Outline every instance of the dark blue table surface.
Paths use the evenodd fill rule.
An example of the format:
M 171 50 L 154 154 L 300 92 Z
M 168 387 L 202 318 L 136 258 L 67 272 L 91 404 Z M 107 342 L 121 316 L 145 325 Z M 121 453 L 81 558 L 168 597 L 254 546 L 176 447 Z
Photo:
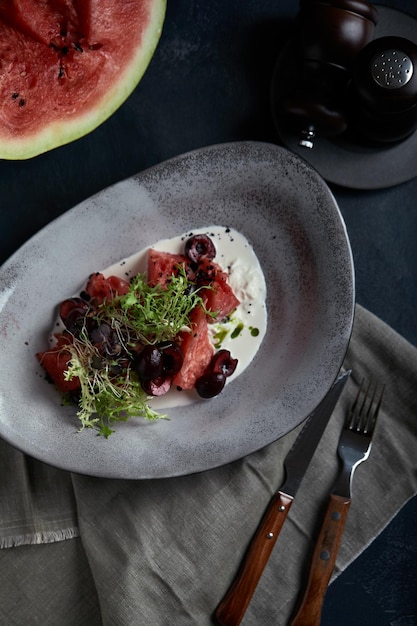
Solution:
M 169 0 L 166 20 L 160 44 L 145 76 L 131 97 L 107 122 L 83 139 L 28 161 L 0 163 L 0 263 L 5 260 L 38 230 L 82 200 L 111 184 L 170 157 L 195 148 L 228 141 L 257 140 L 280 143 L 272 121 L 269 105 L 270 80 L 277 55 L 285 41 L 298 9 L 298 0 Z M 417 177 L 398 186 L 378 191 L 358 191 L 332 187 L 346 222 L 355 261 L 357 300 L 417 346 Z M 417 501 L 414 497 L 369 548 L 329 587 L 322 619 L 322 626 L 410 626 L 417 623 Z M 413 0 L 393 0 L 379 3 L 404 11 L 417 18 L 417 2 Z

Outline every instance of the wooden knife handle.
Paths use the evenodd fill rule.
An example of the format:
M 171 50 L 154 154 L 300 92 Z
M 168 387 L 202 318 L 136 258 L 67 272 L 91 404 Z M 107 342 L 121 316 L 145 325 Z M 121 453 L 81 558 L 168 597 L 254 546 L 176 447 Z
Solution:
M 351 499 L 333 494 L 329 497 L 329 503 L 327 508 L 313 555 L 307 586 L 297 612 L 291 622 L 291 626 L 319 626 L 323 602 L 331 575 L 333 571 Z
M 269 558 L 292 503 L 292 497 L 278 491 L 271 500 L 252 540 L 238 572 L 231 586 L 215 611 L 215 616 L 219 626 L 237 626 L 241 621 Z

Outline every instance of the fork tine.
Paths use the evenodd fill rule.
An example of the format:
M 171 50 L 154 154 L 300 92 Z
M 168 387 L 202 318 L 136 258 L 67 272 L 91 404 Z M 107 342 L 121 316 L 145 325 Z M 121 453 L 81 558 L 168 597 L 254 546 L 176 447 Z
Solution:
M 359 415 L 362 407 L 359 410 L 359 401 L 362 390 L 364 379 L 362 379 L 356 395 L 354 400 L 346 416 L 345 424 L 345 428 L 350 430 L 354 430 Z
M 365 433 L 372 435 L 374 429 L 381 405 L 383 396 L 384 394 L 385 386 L 383 384 L 377 400 L 377 392 L 378 386 L 376 383 L 373 393 L 368 410 L 368 418 Z
M 370 380 L 365 389 L 365 379 L 362 379 L 355 398 L 346 418 L 345 428 L 366 435 L 372 435 L 381 405 L 385 387 L 385 384 L 377 397 L 378 385 L 376 382 L 370 395 L 372 386 Z M 363 392 L 363 397 L 360 402 L 360 397 Z
M 377 398 L 378 385 L 376 382 L 375 384 L 372 395 L 369 400 L 368 408 L 364 417 L 364 421 L 361 429 L 358 426 L 358 432 L 362 432 L 362 434 L 371 436 L 373 433 L 380 408 L 385 387 L 383 385 L 378 397 Z M 371 387 L 371 383 L 368 384 L 367 393 L 368 393 Z M 365 403 L 365 397 L 364 402 Z
M 360 419 L 356 427 L 356 432 L 365 434 L 371 434 L 373 430 L 373 420 L 371 411 L 373 406 L 377 385 L 375 385 L 373 392 L 369 400 L 368 406 L 366 409 L 366 405 L 371 389 L 371 382 L 369 381 L 367 385 L 361 408 L 361 412 Z

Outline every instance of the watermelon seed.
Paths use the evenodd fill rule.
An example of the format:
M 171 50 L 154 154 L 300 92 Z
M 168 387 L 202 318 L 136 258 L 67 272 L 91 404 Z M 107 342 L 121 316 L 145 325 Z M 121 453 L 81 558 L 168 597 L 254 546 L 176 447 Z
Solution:
M 16 93 L 13 93 L 11 97 L 15 100 L 16 99 L 19 97 L 19 94 L 15 92 Z
M 19 104 L 20 107 L 23 107 L 25 104 L 26 103 L 24 99 L 22 99 L 24 98 L 20 99 Z

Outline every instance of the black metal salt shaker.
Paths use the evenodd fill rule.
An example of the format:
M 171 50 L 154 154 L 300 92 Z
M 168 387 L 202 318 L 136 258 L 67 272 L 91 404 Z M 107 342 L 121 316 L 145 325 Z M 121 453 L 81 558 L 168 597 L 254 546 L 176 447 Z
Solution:
M 377 143 L 388 143 L 402 141 L 417 129 L 417 45 L 405 38 L 393 36 L 377 38 L 366 45 L 358 55 L 353 72 L 350 99 L 350 119 L 349 126 L 360 139 Z
M 291 42 L 293 54 L 291 60 L 294 65 L 294 70 L 289 83 L 275 88 L 276 93 L 281 92 L 275 102 L 276 115 L 286 124 L 294 128 L 300 139 L 299 144 L 311 148 L 316 133 L 322 136 L 334 136 L 342 133 L 348 128 L 345 110 L 347 88 L 351 80 L 351 72 L 356 56 L 368 42 L 373 39 L 375 26 L 378 21 L 378 11 L 368 0 L 300 0 L 300 9 L 295 25 L 295 31 Z

